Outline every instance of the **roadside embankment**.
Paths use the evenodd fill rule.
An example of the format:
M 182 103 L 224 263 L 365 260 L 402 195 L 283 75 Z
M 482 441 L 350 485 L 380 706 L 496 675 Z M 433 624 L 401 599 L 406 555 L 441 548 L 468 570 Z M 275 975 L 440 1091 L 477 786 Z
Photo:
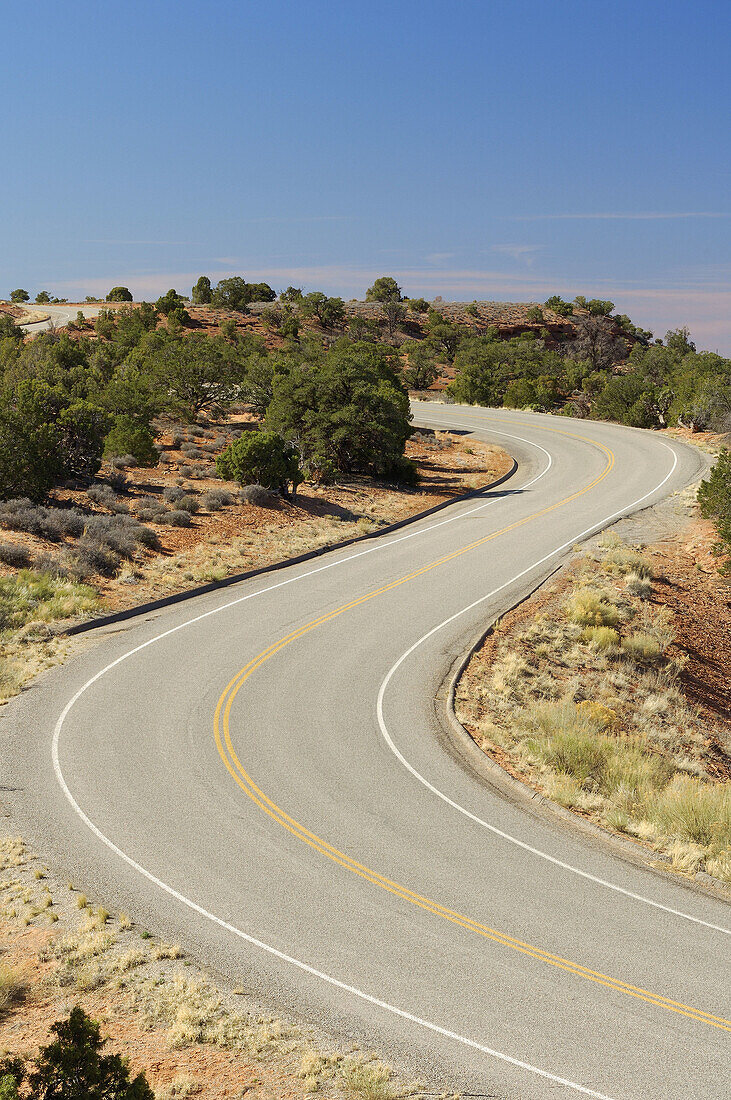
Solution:
M 702 871 L 731 886 L 731 690 L 728 679 L 731 656 L 731 589 L 718 572 L 712 553 L 713 529 L 695 514 L 651 545 L 630 545 L 612 531 L 578 552 L 560 575 L 496 624 L 469 661 L 455 691 L 455 714 L 479 747 L 508 773 L 560 805 L 614 833 L 632 838 L 674 871 L 691 875 Z

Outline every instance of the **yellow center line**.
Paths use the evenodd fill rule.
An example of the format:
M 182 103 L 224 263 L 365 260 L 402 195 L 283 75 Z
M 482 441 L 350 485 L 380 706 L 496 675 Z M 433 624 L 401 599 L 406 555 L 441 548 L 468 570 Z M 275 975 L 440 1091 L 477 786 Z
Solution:
M 240 689 L 253 673 L 273 656 L 296 640 L 346 612 L 489 542 L 570 502 L 588 492 L 606 477 L 614 466 L 615 458 L 610 449 L 594 440 L 555 429 L 542 429 L 593 443 L 607 455 L 607 462 L 601 473 L 582 489 L 554 504 L 469 544 L 377 589 L 371 591 L 303 625 L 271 645 L 251 661 L 234 676 L 219 698 L 214 717 L 214 734 L 218 751 L 228 771 L 236 783 L 260 809 L 299 840 L 349 871 L 411 904 L 504 946 L 590 981 L 717 1028 L 731 1032 L 730 1021 L 611 977 L 482 924 L 433 900 L 419 894 L 360 863 L 314 833 L 290 816 L 259 788 L 244 768 L 233 746 L 230 731 L 230 714 L 233 703 Z

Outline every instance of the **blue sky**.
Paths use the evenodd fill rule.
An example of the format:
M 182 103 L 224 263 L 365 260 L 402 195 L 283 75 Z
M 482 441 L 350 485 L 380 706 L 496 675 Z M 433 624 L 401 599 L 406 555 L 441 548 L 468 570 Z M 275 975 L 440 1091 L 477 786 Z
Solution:
M 357 2 L 260 3 L 175 0 L 41 3 L 3 5 L 2 130 L 0 296 L 19 286 L 73 298 L 124 283 L 139 297 L 155 297 L 172 285 L 186 293 L 200 272 L 217 279 L 230 274 L 359 297 L 377 274 L 394 274 L 412 296 L 543 301 L 550 293 L 609 297 L 638 323 L 659 333 L 686 323 L 700 345 L 731 354 L 731 68 L 728 63 L 731 6 L 726 2 L 524 0 Z

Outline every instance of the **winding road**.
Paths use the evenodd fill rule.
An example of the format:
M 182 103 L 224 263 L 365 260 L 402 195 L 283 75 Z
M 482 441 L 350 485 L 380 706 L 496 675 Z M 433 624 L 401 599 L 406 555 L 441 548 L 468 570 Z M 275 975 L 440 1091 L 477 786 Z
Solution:
M 529 1100 L 580 1095 L 615 1100 L 725 1100 L 729 1093 L 729 908 L 724 902 L 632 861 L 569 824 L 505 798 L 472 768 L 450 739 L 445 718 L 444 679 L 480 630 L 548 574 L 578 540 L 690 483 L 702 469 L 698 452 L 652 434 L 605 424 L 498 410 L 416 403 L 416 423 L 460 429 L 505 447 L 518 461 L 517 473 L 497 488 L 394 532 L 103 630 L 104 640 L 44 678 L 1 712 L 11 824 L 79 885 L 184 945 L 233 982 L 448 1088 L 474 1095 Z

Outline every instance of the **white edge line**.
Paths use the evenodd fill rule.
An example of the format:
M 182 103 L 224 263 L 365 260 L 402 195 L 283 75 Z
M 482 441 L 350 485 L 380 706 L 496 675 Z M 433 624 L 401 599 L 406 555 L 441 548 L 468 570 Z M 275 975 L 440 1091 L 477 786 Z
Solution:
M 426 641 L 454 621 L 490 599 L 586 536 L 603 528 L 614 519 L 637 506 L 660 489 L 672 475 L 677 465 L 677 454 L 663 442 L 659 440 L 673 455 L 673 464 L 663 480 L 646 494 L 627 506 L 581 532 L 506 582 L 446 619 L 426 633 L 399 658 L 388 672 L 379 689 L 376 708 L 379 726 L 384 739 L 401 764 L 421 783 L 431 792 L 464 816 L 503 839 L 538 857 L 596 884 L 673 915 L 722 933 L 731 935 L 731 929 L 716 925 L 626 889 L 565 862 L 524 842 L 484 820 L 471 812 L 438 789 L 409 763 L 397 747 L 389 733 L 384 717 L 383 704 L 386 691 L 393 676 L 403 663 Z

